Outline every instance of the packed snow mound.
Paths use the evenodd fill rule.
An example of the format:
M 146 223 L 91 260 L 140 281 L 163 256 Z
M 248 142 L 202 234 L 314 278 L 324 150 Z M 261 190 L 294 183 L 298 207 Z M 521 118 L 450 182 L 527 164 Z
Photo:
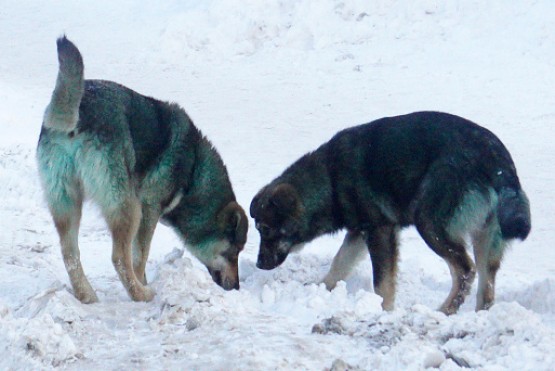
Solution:
M 61 324 L 57 322 L 51 315 L 45 313 L 30 317 L 16 317 L 11 310 L 0 303 L 0 341 L 3 345 L 3 351 L 11 356 L 7 358 L 3 356 L 0 360 L 0 367 L 4 369 L 11 369 L 15 364 L 21 369 L 35 369 L 60 365 L 83 357 L 71 337 Z
M 402 310 L 391 313 L 379 314 L 363 319 L 348 313 L 326 319 L 313 327 L 313 333 L 328 335 L 336 334 L 364 338 L 373 351 L 360 366 L 370 369 L 394 369 L 410 367 L 451 369 L 457 367 L 483 368 L 494 361 L 497 366 L 509 369 L 549 369 L 554 361 L 550 346 L 555 340 L 555 334 L 545 327 L 541 319 L 534 313 L 515 303 L 502 303 L 494 306 L 488 311 L 472 312 L 450 317 L 421 305 L 416 305 L 407 310 Z
M 361 369 L 426 368 L 456 369 L 460 367 L 482 368 L 494 363 L 498 367 L 545 370 L 554 363 L 550 350 L 555 341 L 555 332 L 544 324 L 538 314 L 515 302 L 500 302 L 489 310 L 476 313 L 471 311 L 449 316 L 420 304 L 388 313 L 381 310 L 381 297 L 365 290 L 350 292 L 343 281 L 331 293 L 321 284 L 311 281 L 326 262 L 311 254 L 293 256 L 293 262 L 278 270 L 263 273 L 251 267 L 242 267 L 242 290 L 226 292 L 214 284 L 204 268 L 186 256 L 182 249 L 174 249 L 155 266 L 151 283 L 158 293 L 152 303 L 135 303 L 107 298 L 102 302 L 84 306 L 71 295 L 71 289 L 59 282 L 28 299 L 25 304 L 14 312 L 7 306 L 0 306 L 1 333 L 13 356 L 8 366 L 17 359 L 30 368 L 55 367 L 61 365 L 69 369 L 78 364 L 94 364 L 101 357 L 113 357 L 109 349 L 98 349 L 80 339 L 90 336 L 101 339 L 106 344 L 115 344 L 130 338 L 145 346 L 118 352 L 120 361 L 128 356 L 143 367 L 177 367 L 183 360 L 192 368 L 263 368 L 314 367 L 309 355 L 326 361 L 330 369 Z M 199 338 L 207 338 L 218 350 L 218 357 L 203 356 L 207 350 Z M 341 357 L 318 344 L 334 342 L 342 345 Z M 545 283 L 539 283 L 528 288 L 529 293 L 538 295 L 545 291 Z M 241 358 L 232 357 L 240 349 Z M 117 280 L 111 285 L 117 290 Z M 292 345 L 300 348 L 293 352 Z

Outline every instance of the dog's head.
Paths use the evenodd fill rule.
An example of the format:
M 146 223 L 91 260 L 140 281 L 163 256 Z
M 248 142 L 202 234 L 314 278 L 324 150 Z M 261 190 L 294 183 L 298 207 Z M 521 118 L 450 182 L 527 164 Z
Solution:
M 189 203 L 183 201 L 184 195 L 178 194 L 163 211 L 161 222 L 166 225 L 173 227 L 184 240 L 189 251 L 206 266 L 214 281 L 226 290 L 239 289 L 238 264 L 238 255 L 243 249 L 246 241 L 248 222 L 245 212 L 237 202 L 231 201 L 216 212 L 214 216 L 208 215 L 207 220 L 204 211 L 201 218 L 195 218 L 195 214 L 188 208 Z
M 215 234 L 217 238 L 212 237 L 206 241 L 200 244 L 198 248 L 192 251 L 207 268 L 214 282 L 226 290 L 239 289 L 238 259 L 239 253 L 243 250 L 246 240 L 248 225 L 248 221 L 245 213 L 239 204 L 233 201 L 227 204 L 217 215 L 217 230 Z
M 303 234 L 303 225 L 302 221 L 304 209 L 299 195 L 295 188 L 291 185 L 286 183 L 275 185 L 271 185 L 264 188 L 255 196 L 250 205 L 250 214 L 255 220 L 256 227 L 260 234 L 260 247 L 257 264 L 257 268 L 269 270 L 279 266 L 286 258 L 290 252 L 299 250 L 304 242 L 302 238 Z

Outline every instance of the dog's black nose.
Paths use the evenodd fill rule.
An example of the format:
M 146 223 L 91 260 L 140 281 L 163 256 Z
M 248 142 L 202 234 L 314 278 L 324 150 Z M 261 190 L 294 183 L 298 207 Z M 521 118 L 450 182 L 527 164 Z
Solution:
M 262 260 L 258 259 L 257 264 L 256 262 L 256 267 L 260 269 L 268 270 L 271 269 L 268 265 L 263 262 Z
M 256 266 L 260 269 L 266 270 L 270 270 L 275 268 L 282 264 L 288 256 L 288 252 L 284 252 L 279 250 L 277 246 L 271 245 L 261 245 L 258 257 Z
M 257 268 L 265 270 L 270 270 L 274 268 L 278 265 L 274 256 L 265 256 L 259 255 L 256 265 Z
M 227 291 L 234 290 L 239 290 L 240 287 L 239 282 L 238 280 L 234 282 L 230 281 L 232 280 L 225 280 L 221 283 L 223 284 L 219 284 L 223 289 Z
M 235 278 L 231 277 L 227 277 L 223 274 L 221 270 L 217 269 L 212 269 L 208 267 L 207 268 L 214 282 L 227 291 L 235 289 L 235 290 L 239 290 L 240 286 L 238 277 Z

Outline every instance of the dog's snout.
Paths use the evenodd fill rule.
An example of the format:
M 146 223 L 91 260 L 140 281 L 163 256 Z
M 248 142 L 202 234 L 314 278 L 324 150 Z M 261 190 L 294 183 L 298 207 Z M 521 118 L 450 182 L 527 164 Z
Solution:
M 240 286 L 239 281 L 238 279 L 230 278 L 223 278 L 221 283 L 218 283 L 223 289 L 227 291 L 234 290 L 239 290 Z
M 274 264 L 268 259 L 264 259 L 263 257 L 259 257 L 256 264 L 256 267 L 260 269 L 266 270 L 270 270 L 274 268 Z
M 270 270 L 275 268 L 281 264 L 287 258 L 287 253 L 275 253 L 272 251 L 266 251 L 269 249 L 262 249 L 261 247 L 256 264 L 257 268 L 265 270 Z
M 214 269 L 207 267 L 210 274 L 214 282 L 227 291 L 235 289 L 239 290 L 240 286 L 238 276 L 238 274 L 234 274 L 231 272 L 227 272 L 226 270 Z
M 264 264 L 261 260 L 260 258 L 259 258 L 256 263 L 256 267 L 260 269 L 264 269 Z
M 219 285 L 222 286 L 222 275 L 220 270 L 215 270 L 212 276 L 214 281 Z
M 229 291 L 232 290 L 239 290 L 240 288 L 239 280 L 225 280 L 224 285 L 222 286 L 225 290 Z

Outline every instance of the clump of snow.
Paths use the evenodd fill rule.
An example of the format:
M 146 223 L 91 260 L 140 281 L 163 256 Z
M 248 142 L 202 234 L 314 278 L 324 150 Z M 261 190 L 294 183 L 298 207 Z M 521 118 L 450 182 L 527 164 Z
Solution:
M 46 315 L 33 318 L 26 324 L 22 330 L 20 337 L 15 342 L 19 347 L 25 349 L 34 357 L 41 359 L 41 361 L 54 366 L 58 366 L 63 362 L 77 358 L 82 357 L 71 338 L 59 323 L 54 322 L 51 316 Z
M 22 368 L 42 368 L 50 366 L 58 366 L 78 360 L 83 356 L 68 333 L 61 324 L 56 322 L 48 313 L 29 318 L 25 317 L 19 318 L 14 316 L 10 309 L 0 304 L 0 343 L 4 344 L 3 352 L 10 357 L 3 357 L 0 361 L 1 367 L 9 369 L 16 365 Z

